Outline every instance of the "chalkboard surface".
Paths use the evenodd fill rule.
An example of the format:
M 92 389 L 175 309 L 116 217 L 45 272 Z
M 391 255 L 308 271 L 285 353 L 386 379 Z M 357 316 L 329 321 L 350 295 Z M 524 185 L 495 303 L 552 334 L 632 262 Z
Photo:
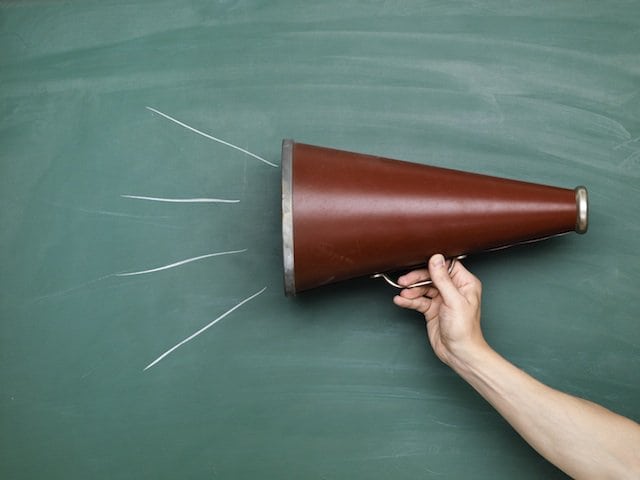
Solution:
M 397 478 L 565 478 L 558 470 L 536 455 L 478 395 L 432 355 L 419 315 L 392 306 L 392 287 L 364 278 L 285 299 L 282 287 L 279 156 L 282 138 L 343 149 L 571 188 L 582 183 L 590 190 L 590 232 L 469 258 L 466 265 L 484 282 L 483 320 L 488 340 L 499 352 L 541 380 L 638 420 L 640 416 L 640 215 L 640 6 L 639 2 L 413 1 L 211 1 L 76 1 L 2 2 L 0 12 L 0 478 L 156 478 Z

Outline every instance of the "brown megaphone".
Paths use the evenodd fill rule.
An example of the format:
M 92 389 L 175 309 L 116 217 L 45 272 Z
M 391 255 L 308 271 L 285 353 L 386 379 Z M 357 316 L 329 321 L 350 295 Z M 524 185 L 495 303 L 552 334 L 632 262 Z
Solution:
M 282 149 L 282 219 L 285 293 L 289 296 L 301 291 L 355 277 L 376 274 L 423 264 L 435 252 L 451 258 L 545 238 L 573 231 L 583 234 L 588 228 L 586 188 L 565 189 L 313 146 L 284 139 Z

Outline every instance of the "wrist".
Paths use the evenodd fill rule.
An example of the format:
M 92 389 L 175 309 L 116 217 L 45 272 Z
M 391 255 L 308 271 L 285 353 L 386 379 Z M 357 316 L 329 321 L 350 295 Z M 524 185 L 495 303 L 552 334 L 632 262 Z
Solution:
M 486 341 L 483 338 L 465 345 L 459 345 L 453 346 L 450 350 L 448 365 L 455 371 L 463 377 L 472 372 L 474 368 L 482 364 L 495 353 Z

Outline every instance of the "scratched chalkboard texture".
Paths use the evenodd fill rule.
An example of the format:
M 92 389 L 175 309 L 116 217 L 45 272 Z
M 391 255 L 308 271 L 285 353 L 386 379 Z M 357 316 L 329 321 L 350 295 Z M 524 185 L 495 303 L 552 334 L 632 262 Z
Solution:
M 1 2 L 0 13 L 0 479 L 269 478 L 368 479 L 463 478 L 565 478 L 529 448 L 489 406 L 435 357 L 427 345 L 421 317 L 392 306 L 393 289 L 372 279 L 359 279 L 285 299 L 282 286 L 280 218 L 280 146 L 281 138 L 565 187 L 587 185 L 591 195 L 590 232 L 469 258 L 466 265 L 485 282 L 483 321 L 490 344 L 520 367 L 553 386 L 600 403 L 634 419 L 640 419 L 640 217 L 640 3 L 633 1 L 288 1 L 72 0 Z

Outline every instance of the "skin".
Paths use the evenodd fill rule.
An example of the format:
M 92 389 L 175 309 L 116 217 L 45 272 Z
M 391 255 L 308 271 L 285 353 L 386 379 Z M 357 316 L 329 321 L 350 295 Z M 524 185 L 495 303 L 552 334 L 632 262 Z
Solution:
M 429 260 L 428 269 L 415 270 L 397 280 L 401 286 L 432 278 L 434 286 L 404 289 L 393 299 L 396 305 L 421 312 L 425 317 L 429 341 L 437 357 L 453 369 L 491 404 L 534 449 L 567 474 L 576 479 L 640 479 L 640 425 L 595 403 L 560 392 L 541 383 L 506 360 L 493 350 L 485 340 L 480 326 L 482 289 L 480 281 L 458 262 L 450 275 L 442 255 L 435 255 Z

